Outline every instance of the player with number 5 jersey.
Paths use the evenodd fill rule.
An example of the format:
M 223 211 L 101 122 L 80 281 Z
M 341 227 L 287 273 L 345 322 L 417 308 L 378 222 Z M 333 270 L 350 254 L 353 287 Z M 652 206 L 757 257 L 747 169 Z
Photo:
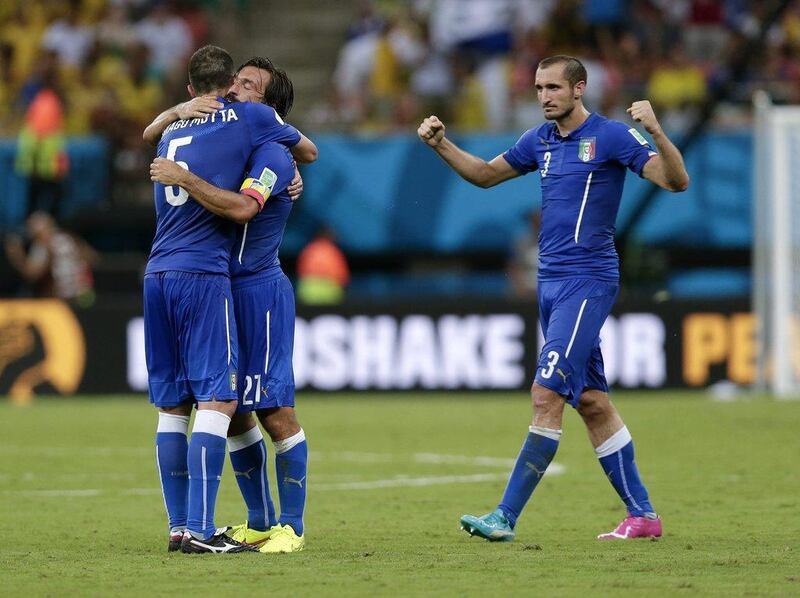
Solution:
M 528 130 L 511 149 L 488 162 L 465 152 L 444 136 L 444 126 L 436 116 L 425 118 L 417 135 L 463 178 L 479 186 L 489 187 L 518 176 L 539 170 L 542 193 L 542 221 L 539 237 L 539 317 L 545 341 L 538 362 L 531 393 L 534 416 L 498 508 L 483 516 L 464 515 L 461 519 L 462 530 L 497 542 L 514 539 L 516 522 L 554 456 L 560 440 L 564 405 L 568 402 L 579 411 L 602 468 L 627 509 L 627 515 L 615 530 L 597 537 L 605 540 L 661 536 L 662 526 L 635 465 L 632 436 L 609 398 L 600 345 L 600 330 L 614 304 L 619 288 L 618 258 L 614 244 L 615 224 L 627 169 L 670 191 L 684 191 L 689 182 L 681 154 L 662 130 L 648 101 L 634 102 L 628 111 L 634 121 L 640 122 L 655 141 L 655 150 L 633 126 L 589 112 L 581 101 L 588 80 L 584 66 L 574 57 L 560 55 L 544 59 L 538 66 L 534 85 L 547 122 Z
M 160 411 L 156 442 L 156 457 L 169 521 L 171 550 L 218 553 L 248 551 L 252 548 L 235 540 L 214 524 L 215 502 L 224 463 L 228 428 L 238 400 L 238 347 L 228 263 L 236 235 L 235 224 L 203 208 L 181 187 L 156 183 L 154 187 L 157 229 L 145 274 L 144 287 L 145 347 L 151 401 Z M 291 147 L 307 140 L 294 128 L 285 124 L 272 107 L 261 104 L 230 102 L 223 98 L 233 83 L 234 65 L 229 53 L 214 46 L 205 46 L 192 55 L 189 65 L 190 94 L 216 95 L 222 107 L 215 113 L 174 122 L 164 132 L 158 145 L 158 156 L 196 172 L 223 189 L 238 190 L 244 175 L 252 169 L 256 151 L 272 142 Z M 188 446 L 186 437 L 192 404 L 197 403 L 197 414 Z

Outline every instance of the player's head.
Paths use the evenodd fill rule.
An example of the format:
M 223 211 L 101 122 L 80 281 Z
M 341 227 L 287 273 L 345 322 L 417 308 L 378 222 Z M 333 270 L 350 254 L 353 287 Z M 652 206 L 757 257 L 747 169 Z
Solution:
M 233 85 L 229 91 L 228 98 L 234 101 L 259 102 L 272 106 L 281 117 L 285 117 L 291 109 L 294 95 L 292 83 L 285 71 L 275 66 L 268 58 L 260 57 L 253 57 L 238 68 Z
M 220 92 L 223 96 L 232 83 L 234 70 L 233 60 L 229 53 L 223 49 L 212 45 L 206 45 L 195 52 L 190 58 L 188 71 L 189 77 L 189 93 L 193 96 Z
M 573 111 L 577 105 L 581 104 L 587 80 L 587 73 L 583 64 L 576 58 L 564 55 L 556 55 L 544 59 L 539 63 L 536 73 L 535 82 L 538 98 L 543 109 L 545 118 L 549 120 L 558 120 L 568 117 Z
M 272 80 L 267 89 L 263 100 L 265 104 L 272 106 L 281 117 L 285 118 L 291 110 L 293 105 L 294 95 L 293 84 L 287 73 L 279 67 L 276 67 L 272 75 Z
M 263 102 L 266 91 L 270 84 L 275 68 L 273 64 L 267 57 L 254 57 L 243 64 L 237 69 L 233 84 L 228 92 L 228 100 L 244 102 Z

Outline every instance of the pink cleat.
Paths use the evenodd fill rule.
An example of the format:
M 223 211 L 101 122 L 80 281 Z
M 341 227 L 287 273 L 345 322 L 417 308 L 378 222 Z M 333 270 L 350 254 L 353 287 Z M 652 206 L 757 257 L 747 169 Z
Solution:
M 660 518 L 650 519 L 642 516 L 636 517 L 629 514 L 613 531 L 598 535 L 596 539 L 603 540 L 623 540 L 637 538 L 662 537 L 662 523 Z

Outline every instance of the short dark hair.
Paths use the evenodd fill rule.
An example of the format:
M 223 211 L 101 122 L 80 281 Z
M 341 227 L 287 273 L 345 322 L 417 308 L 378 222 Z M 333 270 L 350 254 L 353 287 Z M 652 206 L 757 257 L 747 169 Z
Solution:
M 287 116 L 293 105 L 294 95 L 293 84 L 287 73 L 282 69 L 274 65 L 272 61 L 265 57 L 253 57 L 238 67 L 237 73 L 247 66 L 252 67 L 269 72 L 271 80 L 265 90 L 262 102 L 274 108 L 279 115 L 283 118 Z
M 265 93 L 264 103 L 272 106 L 281 117 L 285 118 L 291 110 L 293 105 L 294 95 L 293 84 L 287 73 L 279 67 L 275 67 L 271 81 Z
M 206 45 L 195 52 L 191 57 L 189 63 L 189 81 L 196 94 L 204 94 L 216 90 L 230 87 L 233 76 L 233 60 L 229 53 L 220 47 L 210 45 Z
M 559 64 L 564 64 L 564 76 L 572 88 L 581 81 L 587 83 L 587 72 L 583 64 L 577 58 L 566 55 L 556 55 L 548 57 L 539 62 L 538 68 L 542 69 Z

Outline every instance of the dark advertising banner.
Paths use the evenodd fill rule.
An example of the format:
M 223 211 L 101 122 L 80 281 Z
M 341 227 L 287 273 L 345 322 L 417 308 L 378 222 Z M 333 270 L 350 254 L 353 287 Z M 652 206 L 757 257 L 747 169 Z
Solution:
M 524 390 L 530 385 L 542 341 L 535 306 L 527 303 L 502 301 L 459 303 L 347 304 L 324 310 L 301 310 L 297 318 L 294 359 L 296 384 L 299 389 L 340 390 Z M 141 302 L 101 299 L 89 310 L 76 310 L 57 300 L 0 300 L 0 392 L 22 402 L 36 394 L 110 393 L 143 392 L 147 387 Z M 620 302 L 603 327 L 601 338 L 607 378 L 615 387 L 631 389 L 701 387 L 725 379 L 744 386 L 755 381 L 755 321 L 745 302 L 668 302 L 645 305 Z

